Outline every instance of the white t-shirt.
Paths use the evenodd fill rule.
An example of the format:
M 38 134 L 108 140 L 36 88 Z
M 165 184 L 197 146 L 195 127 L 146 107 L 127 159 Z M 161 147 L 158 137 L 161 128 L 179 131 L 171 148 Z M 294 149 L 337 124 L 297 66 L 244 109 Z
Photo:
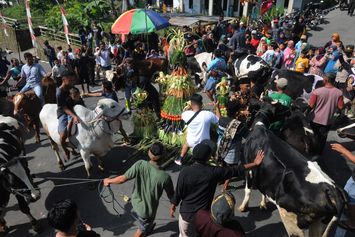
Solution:
M 217 124 L 218 122 L 218 117 L 213 113 L 212 112 L 203 110 L 194 118 L 188 126 L 187 129 L 187 135 L 186 139 L 188 144 L 190 148 L 192 148 L 201 142 L 206 139 L 210 139 L 210 130 L 211 124 Z M 182 113 L 182 118 L 185 122 L 186 123 L 190 120 L 195 113 L 196 112 L 190 111 L 186 111 Z

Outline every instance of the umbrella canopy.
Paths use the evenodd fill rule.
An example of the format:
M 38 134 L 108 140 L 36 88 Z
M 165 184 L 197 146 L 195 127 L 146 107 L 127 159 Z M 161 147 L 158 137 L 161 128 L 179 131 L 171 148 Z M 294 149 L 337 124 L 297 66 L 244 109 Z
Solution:
M 111 30 L 113 34 L 129 34 L 127 33 L 135 34 L 148 33 L 156 31 L 164 28 L 169 26 L 169 22 L 159 14 L 153 11 L 144 9 L 132 9 L 121 14 L 112 26 Z

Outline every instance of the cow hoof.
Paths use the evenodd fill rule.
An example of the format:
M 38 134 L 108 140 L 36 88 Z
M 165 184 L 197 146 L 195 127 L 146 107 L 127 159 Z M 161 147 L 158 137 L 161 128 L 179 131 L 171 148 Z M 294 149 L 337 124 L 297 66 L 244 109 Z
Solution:
M 261 205 L 259 206 L 260 210 L 262 210 L 266 211 L 267 210 L 267 206 L 265 205 Z
M 0 233 L 7 233 L 9 230 L 8 226 L 6 225 L 1 225 L 0 228 Z
M 97 166 L 99 167 L 98 168 L 101 172 L 105 172 L 105 169 L 103 165 L 101 164 Z
M 240 212 L 247 212 L 248 207 L 246 207 L 240 206 L 239 209 Z
M 39 138 L 36 138 L 36 144 L 40 144 L 41 142 Z
M 37 233 L 41 232 L 41 225 L 36 221 L 32 221 L 31 223 L 33 231 L 37 232 Z

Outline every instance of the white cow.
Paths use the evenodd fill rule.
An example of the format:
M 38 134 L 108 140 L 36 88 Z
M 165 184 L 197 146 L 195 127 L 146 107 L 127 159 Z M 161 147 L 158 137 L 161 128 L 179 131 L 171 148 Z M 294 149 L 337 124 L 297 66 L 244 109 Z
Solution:
M 196 73 L 205 84 L 208 78 L 207 75 L 207 69 L 203 67 L 204 63 L 207 66 L 211 63 L 213 55 L 213 53 L 204 52 L 199 54 L 198 54 L 194 56 L 194 57 L 198 63 L 200 67 L 201 71 L 200 73 Z
M 84 162 L 88 177 L 91 176 L 90 171 L 92 167 L 92 164 L 90 160 L 90 154 L 93 154 L 99 158 L 99 168 L 103 170 L 102 160 L 100 158 L 107 154 L 114 145 L 113 134 L 119 130 L 122 126 L 120 118 L 126 114 L 125 108 L 120 106 L 117 102 L 111 99 L 101 99 L 94 110 L 90 110 L 80 105 L 74 106 L 74 111 L 81 121 L 77 126 L 76 134 L 70 137 L 70 141 L 77 147 Z M 58 131 L 58 120 L 56 116 L 57 106 L 56 104 L 46 104 L 41 111 L 39 116 L 44 129 L 49 137 L 51 142 L 52 148 L 55 152 L 58 163 L 61 168 L 65 167 L 59 155 L 58 145 L 60 145 L 60 137 Z

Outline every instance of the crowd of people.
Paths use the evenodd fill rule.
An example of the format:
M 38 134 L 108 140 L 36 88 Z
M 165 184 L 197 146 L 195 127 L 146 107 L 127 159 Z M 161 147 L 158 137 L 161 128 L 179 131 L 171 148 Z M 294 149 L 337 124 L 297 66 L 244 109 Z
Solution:
M 170 213 L 173 218 L 176 208 L 179 204 L 179 236 L 245 236 L 243 229 L 239 224 L 232 220 L 235 202 L 233 195 L 228 191 L 230 179 L 234 177 L 243 178 L 244 171 L 254 168 L 262 163 L 265 154 L 261 149 L 256 153 L 254 161 L 249 164 L 241 164 L 242 142 L 247 135 L 249 127 L 247 123 L 249 99 L 253 97 L 252 84 L 247 78 L 236 82 L 236 91 L 231 93 L 227 105 L 227 116 L 221 116 L 216 96 L 216 85 L 228 71 L 229 58 L 225 55 L 227 51 L 252 54 L 259 56 L 272 68 L 282 68 L 324 77 L 324 86 L 313 91 L 309 100 L 309 108 L 315 112 L 311 124 L 315 134 L 320 141 L 323 151 L 334 113 L 338 110 L 342 110 L 348 102 L 351 106 L 355 81 L 355 62 L 354 45 L 342 43 L 339 33 L 332 34 L 330 41 L 322 47 L 315 47 L 309 44 L 304 20 L 301 16 L 292 29 L 286 24 L 279 24 L 278 18 L 267 24 L 254 28 L 241 21 L 226 22 L 222 16 L 215 26 L 197 27 L 194 30 L 184 27 L 187 44 L 183 51 L 188 58 L 203 52 L 213 52 L 214 58 L 207 67 L 208 77 L 207 82 L 197 81 L 197 87 L 205 83 L 204 91 L 215 107 L 215 113 L 203 109 L 203 97 L 199 94 L 191 95 L 191 110 L 183 112 L 182 117 L 187 127 L 187 140 L 175 162 L 179 165 L 183 164 L 187 153 L 191 148 L 194 163 L 181 171 L 175 188 L 169 175 L 158 167 L 165 151 L 162 143 L 153 143 L 148 152 L 149 161 L 138 161 L 121 176 L 104 179 L 104 185 L 120 184 L 135 178 L 132 202 L 134 219 L 139 223 L 135 236 L 148 236 L 154 229 L 154 223 L 160 198 L 164 190 L 171 202 Z M 84 101 L 81 97 L 90 96 L 110 98 L 118 102 L 118 97 L 111 82 L 105 79 L 105 72 L 111 70 L 113 65 L 124 66 L 125 96 L 128 100 L 131 92 L 139 83 L 133 81 L 136 61 L 151 58 L 165 58 L 170 61 L 169 43 L 167 37 L 150 36 L 149 46 L 141 39 L 129 39 L 125 43 L 105 33 L 95 21 L 92 27 L 81 27 L 79 31 L 82 47 L 73 50 L 70 45 L 66 51 L 61 47 L 53 48 L 47 40 L 44 44 L 44 52 L 52 69 L 50 73 L 57 84 L 57 97 L 59 126 L 58 130 L 67 159 L 71 159 L 67 141 L 72 123 L 81 123 L 73 111 L 73 107 L 78 104 L 84 105 Z M 9 63 L 3 55 L 0 60 L 0 85 L 5 86 L 10 77 L 16 81 L 15 86 L 22 93 L 32 89 L 44 104 L 41 79 L 48 74 L 29 52 L 24 55 L 26 63 L 22 65 L 15 57 Z M 77 205 L 71 200 L 64 200 L 54 205 L 48 214 L 49 224 L 58 231 L 56 236 L 98 236 L 88 224 L 81 223 Z M 289 82 L 284 78 L 280 78 L 275 81 L 277 90 L 269 93 L 269 97 L 287 107 L 291 105 L 292 99 L 285 92 Z M 345 188 L 349 195 L 351 208 L 349 221 L 342 224 L 348 228 L 355 229 L 355 216 L 354 171 Z M 339 144 L 333 144 L 332 148 L 355 162 L 353 155 Z M 218 125 L 218 143 L 211 142 L 210 129 L 212 125 Z M 225 167 L 213 167 L 208 164 L 209 158 L 216 155 Z M 224 181 L 224 193 L 214 198 L 217 185 Z M 270 129 L 276 132 L 282 127 L 282 120 L 271 124 Z M 90 86 L 97 86 L 99 82 L 102 86 L 100 91 L 92 92 Z M 129 139 L 122 127 L 121 132 L 128 143 Z M 81 92 L 74 86 L 75 82 L 81 85 Z M 7 96 L 6 90 L 1 92 L 2 98 Z

